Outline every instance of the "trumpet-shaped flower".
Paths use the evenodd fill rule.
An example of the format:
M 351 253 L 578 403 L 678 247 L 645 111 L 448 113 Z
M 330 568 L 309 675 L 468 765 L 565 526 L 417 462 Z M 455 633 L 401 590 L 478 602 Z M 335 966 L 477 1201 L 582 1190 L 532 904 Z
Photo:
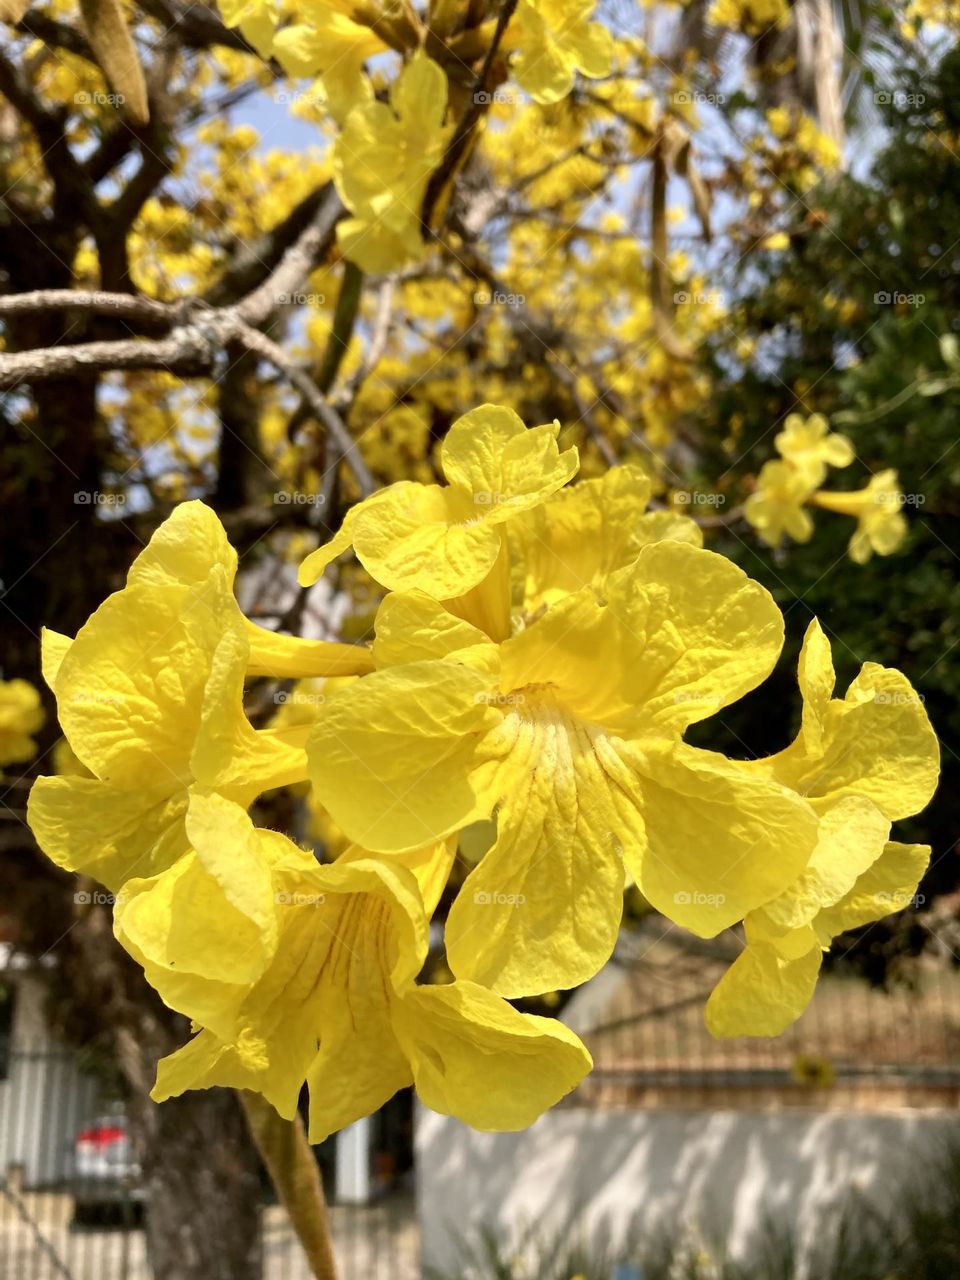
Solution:
M 755 492 L 749 495 L 744 504 L 744 515 L 768 546 L 779 547 L 785 534 L 800 544 L 809 541 L 813 531 L 813 520 L 804 505 L 810 500 L 818 483 L 806 472 L 785 461 L 769 461 L 761 468 Z
M 372 577 L 388 589 L 423 591 L 439 599 L 455 599 L 483 582 L 505 550 L 504 527 L 508 521 L 547 500 L 577 472 L 578 456 L 575 447 L 560 453 L 557 446 L 558 423 L 527 429 L 513 410 L 485 404 L 458 419 L 447 433 L 440 450 L 441 467 L 448 482 L 446 486 L 401 481 L 352 507 L 336 537 L 304 560 L 298 577 L 304 587 L 316 581 L 330 562 L 351 546 Z
M 116 933 L 167 1003 L 192 1017 L 203 1029 L 182 1049 L 160 1063 L 154 1097 L 159 1101 L 189 1089 L 219 1085 L 260 1091 L 284 1118 L 293 1118 L 304 1081 L 310 1090 L 310 1139 L 314 1142 L 380 1107 L 397 1090 L 413 1083 L 426 1105 L 483 1129 L 523 1128 L 576 1085 L 590 1067 L 590 1055 L 574 1035 L 555 1021 L 521 1014 L 486 989 L 464 980 L 436 987 L 415 984 L 428 952 L 428 920 L 453 856 L 450 841 L 387 862 L 354 848 L 324 867 L 279 834 L 255 830 L 243 810 L 218 796 L 193 796 L 186 820 L 191 852 L 165 873 L 129 884 L 116 910 Z
M 811 499 L 818 507 L 852 517 L 857 520 L 857 527 L 851 538 L 848 549 L 851 559 L 858 564 L 866 563 L 874 552 L 882 556 L 893 554 L 900 546 L 907 534 L 908 526 L 902 510 L 903 496 L 898 487 L 896 470 L 890 469 L 874 475 L 865 488 L 852 492 L 834 492 L 820 491 Z
M 613 55 L 613 39 L 606 25 L 589 21 L 595 7 L 595 0 L 520 0 L 510 37 L 517 51 L 512 70 L 517 81 L 538 102 L 547 104 L 556 102 L 570 94 L 577 71 L 589 78 L 601 78 L 610 74 Z
M 700 546 L 703 534 L 693 519 L 667 511 L 644 512 L 651 495 L 650 481 L 640 466 L 626 464 L 609 469 L 602 477 L 579 482 L 559 492 L 553 500 L 526 513 L 508 526 L 513 562 L 519 566 L 524 578 L 519 593 L 521 611 L 528 616 L 589 584 L 601 593 L 608 575 L 635 562 L 642 548 L 656 541 L 675 540 Z
M 801 655 L 799 675 L 804 700 L 801 730 L 793 744 L 778 755 L 743 767 L 775 778 L 806 796 L 820 818 L 818 843 L 808 865 L 787 890 L 748 915 L 744 921 L 747 945 L 709 998 L 706 1014 L 709 1028 L 717 1035 L 778 1034 L 800 1015 L 812 996 L 823 953 L 837 933 L 900 910 L 912 897 L 929 858 L 929 847 L 889 842 L 890 822 L 916 813 L 926 804 L 935 789 L 939 762 L 938 743 L 920 700 L 902 673 L 867 663 L 842 700 L 832 698 L 835 677 L 827 639 L 815 620 L 808 630 Z
M 828 421 L 823 415 L 814 414 L 806 418 L 799 414 L 791 414 L 786 418 L 783 429 L 775 438 L 775 446 L 782 457 L 807 477 L 816 488 L 826 477 L 828 466 L 841 468 L 848 466 L 855 456 L 852 443 L 846 436 L 830 432 Z
M 37 745 L 32 736 L 42 727 L 45 717 L 38 690 L 28 681 L 19 678 L 8 681 L 0 680 L 0 766 L 29 761 L 36 753 Z
M 357 6 L 350 0 L 320 0 L 311 5 L 307 14 L 308 22 L 295 22 L 279 32 L 273 42 L 274 53 L 286 72 L 293 77 L 320 76 L 333 117 L 342 126 L 353 107 L 373 102 L 372 86 L 363 72 L 364 61 L 388 48 L 372 29 L 358 22 L 351 16 Z
M 439 164 L 453 126 L 444 126 L 448 89 L 445 72 L 421 51 L 414 55 L 391 88 L 390 104 L 370 100 L 350 110 L 334 148 L 334 180 L 338 193 L 353 216 L 337 224 L 338 244 L 346 257 L 367 272 L 389 272 L 419 258 L 422 251 L 421 208 L 430 174 Z
M 308 744 L 312 781 L 320 799 L 351 840 L 384 853 L 398 853 L 496 814 L 496 839 L 462 887 L 447 921 L 447 951 L 453 972 L 511 996 L 570 987 L 594 974 L 612 951 L 620 920 L 625 867 L 658 910 L 695 932 L 709 937 L 784 890 L 804 868 L 816 840 L 816 816 L 807 802 L 775 780 L 749 775 L 722 756 L 686 746 L 683 730 L 741 696 L 768 675 L 780 649 L 783 623 L 770 595 L 722 557 L 689 544 L 667 541 L 642 547 L 633 564 L 608 576 L 602 602 L 590 586 L 566 597 L 499 645 L 428 597 L 387 596 L 378 615 L 375 655 L 383 669 L 345 689 L 322 710 Z
M 131 875 L 168 866 L 184 849 L 183 818 L 192 786 L 218 789 L 248 806 L 261 791 L 305 779 L 304 729 L 287 732 L 254 731 L 243 711 L 243 684 L 247 674 L 285 674 L 291 664 L 341 672 L 370 668 L 368 651 L 286 637 L 254 627 L 241 614 L 231 589 L 237 560 L 214 513 L 200 503 L 187 503 L 176 509 L 132 565 L 125 587 L 108 598 L 71 640 L 47 631 L 44 636 L 44 674 L 56 696 L 60 723 L 70 747 L 91 775 L 38 778 L 31 792 L 27 817 L 41 847 L 58 865 L 92 875 L 114 890 Z

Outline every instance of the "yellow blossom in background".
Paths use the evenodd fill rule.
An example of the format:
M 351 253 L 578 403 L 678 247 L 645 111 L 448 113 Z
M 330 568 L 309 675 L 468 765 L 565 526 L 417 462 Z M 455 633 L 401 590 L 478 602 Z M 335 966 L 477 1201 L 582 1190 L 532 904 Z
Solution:
M 518 83 L 538 102 L 547 104 L 559 101 L 570 93 L 577 71 L 589 78 L 597 79 L 610 74 L 613 55 L 613 41 L 609 29 L 601 23 L 589 21 L 597 0 L 519 0 L 509 37 L 517 52 L 511 69 Z
M 712 0 L 707 16 L 708 23 L 717 26 L 725 26 L 757 36 L 770 27 L 785 28 L 790 22 L 790 7 L 786 0 Z
M 335 120 L 342 126 L 353 107 L 373 102 L 373 90 L 369 80 L 363 73 L 363 65 L 367 59 L 385 50 L 387 46 L 370 28 L 355 21 L 351 15 L 358 7 L 350 0 L 317 0 L 304 10 L 305 23 L 295 22 L 279 31 L 274 41 L 274 54 L 290 77 L 320 76 L 327 103 Z
M 36 754 L 37 746 L 33 736 L 43 725 L 45 718 L 39 692 L 30 682 L 20 678 L 7 681 L 0 680 L 0 766 L 28 761 Z
M 785 535 L 800 543 L 808 541 L 813 533 L 813 521 L 805 506 L 816 489 L 817 482 L 806 473 L 785 461 L 768 461 L 762 468 L 759 474 L 755 491 L 744 502 L 744 517 L 757 531 L 764 542 L 771 547 L 779 547 Z
M 279 7 L 275 0 L 218 0 L 218 5 L 224 24 L 229 28 L 239 28 L 243 35 L 262 57 L 268 58 L 272 50 L 274 33 L 277 26 L 279 15 Z
M 852 443 L 848 438 L 837 433 L 830 433 L 828 421 L 823 415 L 814 414 L 805 419 L 802 414 L 789 414 L 785 420 L 783 429 L 775 436 L 774 444 L 780 455 L 818 486 L 822 483 L 826 476 L 828 466 L 843 468 L 851 463 L 855 455 Z
M 908 524 L 903 512 L 904 497 L 898 487 L 896 470 L 888 469 L 874 475 L 865 488 L 850 492 L 836 492 L 820 491 L 810 500 L 820 508 L 853 517 L 858 522 L 848 547 L 851 559 L 858 564 L 866 563 L 873 553 L 883 556 L 892 554 L 900 547 L 908 531 Z
M 391 87 L 390 105 L 372 100 L 353 108 L 347 116 L 334 148 L 334 180 L 339 194 L 353 216 L 337 225 L 338 242 L 345 256 L 368 272 L 388 272 L 418 258 L 422 251 L 420 210 L 430 174 L 440 163 L 453 126 L 444 126 L 447 102 L 447 80 L 443 69 L 420 51 L 407 64 Z

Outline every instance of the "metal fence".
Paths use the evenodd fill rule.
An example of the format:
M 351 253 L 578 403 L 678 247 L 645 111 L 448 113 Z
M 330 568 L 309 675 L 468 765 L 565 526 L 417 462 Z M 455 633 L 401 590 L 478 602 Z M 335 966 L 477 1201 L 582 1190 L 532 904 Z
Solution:
M 81 1070 L 76 1055 L 63 1050 L 45 1048 L 31 1051 L 10 1050 L 0 1076 L 0 1280 L 151 1280 L 143 1223 L 144 1205 L 134 1156 L 125 1133 L 125 1114 L 96 1076 Z M 370 1205 L 331 1205 L 332 1234 L 341 1280 L 413 1280 L 420 1275 L 417 1222 L 409 1189 L 384 1193 Z M 262 1280 L 309 1280 L 312 1273 L 283 1209 L 265 1194 L 260 1213 L 260 1253 Z
M 960 1102 L 960 969 L 934 957 L 921 959 L 883 988 L 871 986 L 859 976 L 837 967 L 822 974 L 809 1008 L 787 1032 L 774 1038 L 713 1039 L 705 1028 L 704 1007 L 711 990 L 737 953 L 739 944 L 730 939 L 698 940 L 656 918 L 620 945 L 617 960 L 606 972 L 608 995 L 591 1007 L 588 1019 L 576 1027 L 592 1051 L 595 1067 L 590 1077 L 568 1101 L 568 1105 L 618 1105 L 701 1109 L 778 1108 L 785 1106 L 860 1109 L 956 1107 Z

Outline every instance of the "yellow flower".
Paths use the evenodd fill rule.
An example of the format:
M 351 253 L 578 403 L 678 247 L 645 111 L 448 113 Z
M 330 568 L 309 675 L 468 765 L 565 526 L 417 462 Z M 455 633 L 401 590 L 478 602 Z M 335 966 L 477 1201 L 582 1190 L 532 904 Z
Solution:
M 37 746 L 32 736 L 42 727 L 45 718 L 38 690 L 28 681 L 19 678 L 8 681 L 0 680 L 0 766 L 28 761 L 36 754 Z
M 778 547 L 786 534 L 799 544 L 808 541 L 813 531 L 813 520 L 803 505 L 809 501 L 816 488 L 816 483 L 808 474 L 787 462 L 769 461 L 762 468 L 758 476 L 756 490 L 744 502 L 744 517 L 757 531 L 764 542 L 771 547 Z
M 387 46 L 370 28 L 355 21 L 351 15 L 356 8 L 352 0 L 315 0 L 306 13 L 307 23 L 292 23 L 277 34 L 273 43 L 274 54 L 290 77 L 321 76 L 328 104 L 335 119 L 342 125 L 353 107 L 374 101 L 372 87 L 363 72 L 363 63 L 370 57 L 385 50 Z
M 496 840 L 468 877 L 447 919 L 447 948 L 452 971 L 512 997 L 570 987 L 590 977 L 610 955 L 619 926 L 626 869 L 656 909 L 700 935 L 711 936 L 786 888 L 803 869 L 816 839 L 816 817 L 807 803 L 775 781 L 747 774 L 722 756 L 684 745 L 683 730 L 743 695 L 770 672 L 782 643 L 782 620 L 769 594 L 721 556 L 687 544 L 669 540 L 642 547 L 633 564 L 606 577 L 603 603 L 590 586 L 566 597 L 499 644 L 425 595 L 390 595 L 380 607 L 374 653 L 380 670 L 345 689 L 323 708 L 308 743 L 311 779 L 320 800 L 352 841 L 384 853 L 402 852 L 496 814 Z
M 771 26 L 781 28 L 787 26 L 790 20 L 790 7 L 786 0 L 713 0 L 706 18 L 710 24 L 740 29 L 748 33 L 758 35 Z M 783 109 L 775 108 L 768 112 L 768 117 Z
M 346 258 L 371 273 L 389 272 L 419 258 L 422 251 L 420 212 L 429 177 L 441 160 L 453 126 L 443 126 L 448 94 L 447 79 L 441 67 L 419 50 L 405 67 L 391 89 L 390 105 L 375 101 L 362 103 L 349 112 L 334 148 L 334 182 L 341 198 L 353 216 L 337 224 L 338 243 Z
M 597 0 L 520 0 L 509 37 L 518 51 L 512 69 L 517 81 L 536 101 L 545 104 L 554 103 L 570 94 L 577 71 L 589 78 L 601 78 L 610 74 L 613 56 L 613 41 L 610 31 L 602 24 L 589 21 Z
M 424 591 L 443 600 L 463 595 L 485 579 L 501 556 L 504 523 L 546 500 L 573 476 L 579 463 L 575 447 L 560 453 L 557 446 L 558 423 L 527 429 L 513 410 L 485 404 L 458 419 L 449 430 L 440 449 L 441 466 L 448 482 L 446 486 L 399 481 L 353 507 L 333 540 L 315 551 L 301 564 L 300 585 L 312 585 L 331 561 L 352 545 L 361 563 L 378 582 L 391 589 Z
M 828 421 L 823 415 L 814 414 L 805 419 L 799 414 L 791 414 L 786 418 L 783 429 L 775 438 L 775 446 L 782 457 L 808 478 L 816 487 L 822 483 L 827 473 L 827 466 L 842 468 L 850 464 L 855 455 L 852 443 L 847 437 L 837 433 L 830 433 Z
M 643 547 L 655 541 L 674 540 L 700 546 L 703 534 L 693 520 L 670 511 L 644 512 L 650 497 L 650 481 L 640 466 L 626 464 L 609 469 L 601 478 L 579 482 L 559 492 L 552 501 L 523 514 L 507 527 L 514 559 L 523 574 L 521 610 L 531 616 L 543 605 L 552 603 L 588 584 L 601 593 L 608 574 L 633 563 Z
M 810 500 L 819 507 L 855 518 L 858 523 L 848 547 L 850 557 L 857 564 L 866 563 L 874 552 L 882 556 L 893 554 L 899 547 L 908 533 L 908 525 L 902 510 L 903 496 L 898 487 L 896 470 L 891 469 L 875 474 L 865 488 L 851 492 L 819 492 Z
M 170 864 L 183 850 L 183 815 L 193 786 L 215 788 L 248 806 L 263 790 L 304 780 L 306 727 L 288 732 L 254 731 L 243 711 L 243 683 L 248 674 L 287 675 L 291 667 L 361 672 L 373 665 L 369 650 L 302 640 L 257 628 L 243 617 L 232 592 L 237 559 L 215 514 L 199 501 L 178 506 L 132 565 L 124 588 L 106 599 L 72 640 L 45 630 L 43 640 L 44 677 L 56 695 L 59 719 L 70 748 L 92 776 L 41 777 L 33 786 L 28 806 L 28 820 L 41 848 L 59 866 L 88 873 L 115 890 L 134 872 L 144 874 Z
M 808 629 L 800 659 L 799 679 L 804 701 L 801 731 L 791 746 L 774 757 L 742 766 L 776 780 L 805 796 L 820 818 L 819 840 L 807 866 L 785 892 L 745 917 L 746 947 L 711 994 L 705 1014 L 714 1035 L 778 1035 L 803 1012 L 813 993 L 823 954 L 836 934 L 900 910 L 910 902 L 929 859 L 929 847 L 889 842 L 890 822 L 918 813 L 932 796 L 940 769 L 937 739 L 918 695 L 901 672 L 866 663 L 842 700 L 832 698 L 835 679 L 828 640 L 815 620 Z
M 239 28 L 243 35 L 262 57 L 269 58 L 272 50 L 274 34 L 278 20 L 278 6 L 271 0 L 218 0 L 218 6 L 225 26 L 229 28 Z
M 182 1049 L 160 1063 L 154 1097 L 160 1101 L 190 1089 L 218 1085 L 260 1091 L 284 1118 L 293 1118 L 304 1081 L 310 1090 L 310 1141 L 315 1142 L 380 1107 L 397 1090 L 413 1083 L 427 1106 L 483 1129 L 506 1130 L 525 1127 L 578 1083 L 591 1066 L 589 1054 L 575 1036 L 556 1021 L 521 1014 L 485 988 L 461 980 L 442 987 L 415 984 L 428 953 L 428 920 L 452 859 L 452 841 L 385 862 L 354 848 L 326 867 L 277 833 L 255 830 L 243 810 L 220 797 L 193 796 L 187 818 L 190 852 L 162 875 L 129 883 L 116 908 L 116 932 L 166 1003 L 190 1016 L 204 1029 Z

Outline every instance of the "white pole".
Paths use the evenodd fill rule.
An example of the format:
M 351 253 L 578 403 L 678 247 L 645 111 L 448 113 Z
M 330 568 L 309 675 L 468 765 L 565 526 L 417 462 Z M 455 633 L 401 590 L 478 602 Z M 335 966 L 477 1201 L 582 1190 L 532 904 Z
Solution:
M 338 1133 L 336 1140 L 336 1202 L 346 1204 L 368 1204 L 371 1197 L 371 1151 L 372 1125 L 370 1116 L 357 1121 Z

